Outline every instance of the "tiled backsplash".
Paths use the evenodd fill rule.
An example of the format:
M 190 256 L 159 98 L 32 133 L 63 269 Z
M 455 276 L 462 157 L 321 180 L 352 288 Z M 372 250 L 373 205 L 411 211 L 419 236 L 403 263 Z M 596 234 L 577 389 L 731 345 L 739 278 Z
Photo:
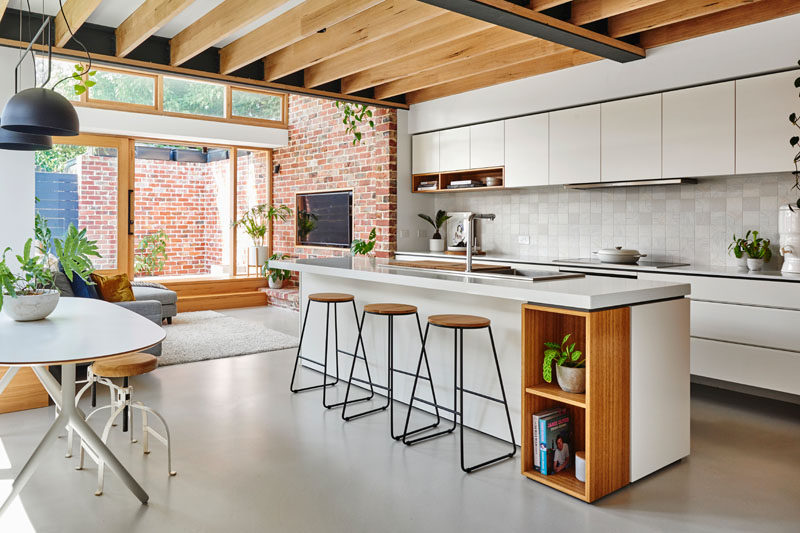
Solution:
M 588 257 L 599 248 L 618 246 L 637 249 L 653 260 L 681 261 L 697 265 L 733 266 L 736 260 L 726 252 L 733 233 L 739 235 L 749 229 L 755 229 L 771 240 L 774 256 L 770 266 L 778 267 L 782 260 L 778 254 L 777 207 L 798 197 L 790 189 L 794 181 L 789 173 L 753 176 L 706 178 L 693 185 L 652 186 L 584 191 L 570 190 L 557 186 L 534 189 L 513 189 L 493 191 L 436 194 L 436 209 L 497 214 L 495 221 L 480 220 L 478 231 L 483 248 L 489 251 L 523 257 Z M 529 244 L 519 244 L 519 237 L 529 237 Z

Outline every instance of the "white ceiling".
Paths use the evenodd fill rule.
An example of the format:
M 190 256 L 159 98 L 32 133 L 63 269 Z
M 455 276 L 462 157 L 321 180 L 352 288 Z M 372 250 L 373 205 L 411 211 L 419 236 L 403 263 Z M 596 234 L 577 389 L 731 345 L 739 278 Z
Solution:
M 144 0 L 102 0 L 99 6 L 89 18 L 88 22 L 104 26 L 117 27 L 142 4 Z M 218 5 L 224 0 L 195 0 L 192 4 L 164 25 L 155 35 L 163 37 L 171 38 Z M 287 0 L 284 4 L 261 18 L 255 19 L 249 24 L 232 35 L 216 44 L 216 46 L 223 46 L 233 41 L 272 19 L 299 5 L 307 0 Z M 59 9 L 59 0 L 29 0 L 31 10 L 38 13 L 44 12 L 50 15 L 55 15 Z M 9 7 L 16 9 L 27 9 L 27 0 L 10 0 Z M 60 0 L 64 3 L 70 0 Z

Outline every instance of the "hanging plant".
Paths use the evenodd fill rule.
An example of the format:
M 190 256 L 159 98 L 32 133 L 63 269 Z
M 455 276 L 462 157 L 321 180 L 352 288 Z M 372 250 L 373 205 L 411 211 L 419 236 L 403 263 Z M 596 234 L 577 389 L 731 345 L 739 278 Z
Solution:
M 76 95 L 80 95 L 86 92 L 88 89 L 96 84 L 96 82 L 90 79 L 96 75 L 96 71 L 87 71 L 86 67 L 80 64 L 74 64 L 74 71 L 71 75 L 71 78 L 75 80 L 73 88 Z
M 344 124 L 347 132 L 353 134 L 353 139 L 352 143 L 354 146 L 361 142 L 363 133 L 359 131 L 359 127 L 366 123 L 374 130 L 375 124 L 372 118 L 373 113 L 366 104 L 353 103 L 349 102 L 336 101 L 334 106 L 342 112 L 342 124 Z

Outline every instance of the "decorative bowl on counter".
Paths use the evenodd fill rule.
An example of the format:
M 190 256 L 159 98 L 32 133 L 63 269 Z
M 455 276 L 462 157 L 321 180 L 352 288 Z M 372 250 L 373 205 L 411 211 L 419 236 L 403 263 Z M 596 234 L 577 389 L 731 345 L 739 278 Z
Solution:
M 641 254 L 638 250 L 624 249 L 620 246 L 613 248 L 605 248 L 592 253 L 597 255 L 600 261 L 605 263 L 620 264 L 636 264 L 640 258 L 648 256 L 645 254 Z

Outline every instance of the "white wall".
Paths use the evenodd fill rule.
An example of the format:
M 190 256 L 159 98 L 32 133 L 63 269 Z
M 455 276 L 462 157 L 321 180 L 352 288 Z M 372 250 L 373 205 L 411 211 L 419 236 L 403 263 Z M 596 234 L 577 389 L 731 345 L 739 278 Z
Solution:
M 397 249 L 401 251 L 413 251 L 427 248 L 427 241 L 432 235 L 432 228 L 416 215 L 422 211 L 433 217 L 434 205 L 433 195 L 411 194 L 411 137 L 408 131 L 408 111 L 398 109 L 397 145 Z
M 800 14 L 648 50 L 646 59 L 623 64 L 605 60 L 422 103 L 410 106 L 409 129 L 411 134 L 590 103 L 758 74 L 795 67 L 800 56 Z

